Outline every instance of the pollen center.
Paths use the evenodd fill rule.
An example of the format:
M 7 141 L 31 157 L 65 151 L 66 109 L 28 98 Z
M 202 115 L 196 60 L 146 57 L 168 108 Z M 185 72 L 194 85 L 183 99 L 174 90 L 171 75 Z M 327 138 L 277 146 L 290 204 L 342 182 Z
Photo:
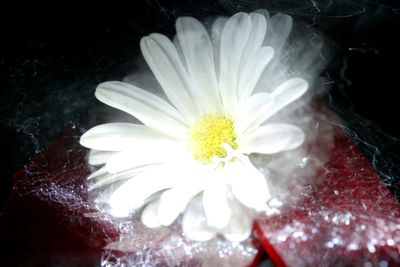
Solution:
M 221 144 L 225 143 L 235 149 L 237 148 L 236 139 L 236 135 L 234 128 L 233 120 L 221 115 L 206 115 L 193 125 L 191 132 L 191 147 L 194 158 L 204 163 L 209 163 L 214 156 L 222 158 L 228 154 Z

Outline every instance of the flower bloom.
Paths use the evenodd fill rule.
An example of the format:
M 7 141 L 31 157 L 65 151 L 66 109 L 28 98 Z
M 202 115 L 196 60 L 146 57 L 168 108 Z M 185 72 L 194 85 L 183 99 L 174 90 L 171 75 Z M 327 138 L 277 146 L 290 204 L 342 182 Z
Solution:
M 283 34 L 291 25 L 291 17 L 279 14 L 271 18 L 261 13 L 238 13 L 228 19 L 220 18 L 213 23 L 210 34 L 199 21 L 191 17 L 181 17 L 176 21 L 177 42 L 173 42 L 165 36 L 156 33 L 142 38 L 140 45 L 143 56 L 166 96 L 163 98 L 130 84 L 121 82 L 104 82 L 97 87 L 95 95 L 101 102 L 128 113 L 144 124 L 124 123 L 109 123 L 94 127 L 81 136 L 80 143 L 91 150 L 88 163 L 105 165 L 88 178 L 95 181 L 89 190 L 117 184 L 105 201 L 113 215 L 124 217 L 142 208 L 141 220 L 148 227 L 169 226 L 182 214 L 181 222 L 184 234 L 191 239 L 205 241 L 220 233 L 232 241 L 241 241 L 249 237 L 255 212 L 266 210 L 271 196 L 267 182 L 268 174 L 267 170 L 260 172 L 249 159 L 250 153 L 272 154 L 297 148 L 304 142 L 304 132 L 294 125 L 282 123 L 268 123 L 268 119 L 306 92 L 308 84 L 303 78 L 289 77 L 273 88 L 260 78 L 280 72 L 276 67 L 268 68 L 275 56 L 276 48 L 265 44 L 284 43 L 287 35 L 282 37 L 278 31 L 282 28 Z M 275 32 L 268 37 L 267 22 Z

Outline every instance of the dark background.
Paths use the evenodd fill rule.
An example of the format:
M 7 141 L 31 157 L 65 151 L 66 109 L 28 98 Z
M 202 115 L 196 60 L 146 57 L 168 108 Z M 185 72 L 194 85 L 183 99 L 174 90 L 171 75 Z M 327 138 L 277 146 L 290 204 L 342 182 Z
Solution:
M 99 82 L 110 80 L 120 80 L 137 67 L 140 38 L 152 32 L 162 32 L 171 36 L 174 32 L 174 21 L 178 16 L 191 15 L 201 19 L 212 16 L 233 14 L 239 11 L 249 11 L 260 8 L 289 13 L 297 19 L 311 24 L 329 38 L 334 45 L 334 58 L 324 74 L 333 81 L 331 91 L 326 97 L 340 116 L 351 135 L 378 170 L 383 180 L 395 194 L 399 194 L 399 143 L 400 131 L 398 90 L 400 53 L 398 36 L 400 32 L 400 6 L 398 1 L 267 1 L 192 1 L 165 1 L 147 0 L 132 6 L 117 5 L 111 2 L 107 5 L 85 7 L 78 5 L 25 6 L 3 7 L 0 13 L 1 48 L 0 53 L 0 128 L 1 137 L 0 186 L 0 205 L 2 206 L 12 185 L 12 173 L 31 160 L 52 143 L 65 131 L 86 117 L 88 113 L 97 103 L 94 97 L 94 89 Z

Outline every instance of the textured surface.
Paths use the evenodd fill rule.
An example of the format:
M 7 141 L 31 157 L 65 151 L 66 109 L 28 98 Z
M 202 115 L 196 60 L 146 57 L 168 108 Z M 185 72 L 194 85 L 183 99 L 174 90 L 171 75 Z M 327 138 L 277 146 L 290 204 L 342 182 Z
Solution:
M 400 205 L 381 181 L 375 171 L 353 142 L 341 129 L 336 129 L 334 145 L 330 153 L 330 159 L 314 178 L 308 181 L 299 192 L 290 196 L 280 215 L 261 218 L 256 226 L 256 230 L 265 248 L 278 266 L 398 266 L 400 262 Z M 324 146 L 324 136 L 313 145 L 313 149 Z

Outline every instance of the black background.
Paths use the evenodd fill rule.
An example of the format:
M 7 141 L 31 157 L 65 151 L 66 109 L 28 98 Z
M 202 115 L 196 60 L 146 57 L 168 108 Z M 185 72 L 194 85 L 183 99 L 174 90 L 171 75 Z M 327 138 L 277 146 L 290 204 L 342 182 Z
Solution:
M 394 192 L 398 195 L 399 153 L 399 106 L 398 89 L 400 53 L 398 36 L 400 32 L 400 11 L 398 1 L 210 1 L 164 1 L 149 0 L 131 5 L 120 5 L 111 2 L 107 5 L 88 6 L 55 4 L 48 6 L 15 6 L 2 8 L 0 19 L 1 40 L 0 69 L 0 101 L 1 161 L 0 204 L 4 201 L 12 184 L 11 176 L 13 172 L 27 163 L 57 139 L 60 134 L 86 116 L 91 108 L 97 104 L 93 94 L 97 83 L 109 80 L 120 80 L 137 66 L 140 38 L 152 32 L 161 32 L 171 36 L 174 32 L 174 21 L 178 16 L 191 15 L 201 19 L 212 16 L 233 14 L 239 11 L 249 11 L 265 7 L 272 11 L 288 12 L 296 18 L 311 24 L 329 38 L 334 44 L 334 57 L 325 74 L 333 81 L 331 92 L 326 98 L 332 103 L 346 125 L 352 129 L 352 135 L 368 157 L 378 159 L 376 167 L 381 171 L 382 177 Z

